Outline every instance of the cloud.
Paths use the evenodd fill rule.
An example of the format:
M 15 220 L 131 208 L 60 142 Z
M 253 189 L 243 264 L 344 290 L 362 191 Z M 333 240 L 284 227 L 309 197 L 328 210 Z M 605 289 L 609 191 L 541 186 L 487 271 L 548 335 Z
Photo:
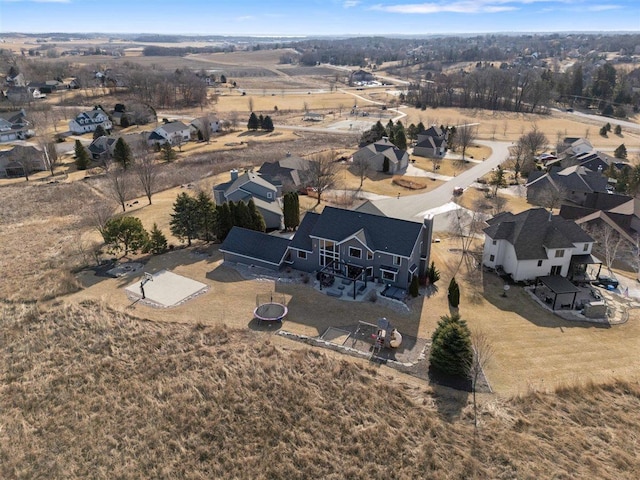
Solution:
M 352 8 L 356 6 L 361 3 L 360 0 L 344 0 L 343 5 L 344 8 Z
M 37 3 L 71 3 L 72 0 L 0 0 L 0 3 L 22 3 L 26 2 Z
M 514 5 L 506 5 L 506 3 L 519 3 L 517 2 L 509 2 L 502 0 L 496 0 L 492 1 L 482 0 L 475 1 L 471 0 L 457 0 L 459 1 L 448 2 L 444 1 L 412 4 L 384 5 L 377 5 L 372 7 L 373 10 L 378 10 L 391 13 L 410 14 L 429 14 L 446 12 L 449 13 L 493 13 L 517 10 L 519 8 Z
M 590 11 L 595 12 L 613 10 L 623 8 L 621 5 L 615 5 L 609 4 L 611 5 L 595 5 L 587 7 L 587 10 Z
M 245 21 L 255 20 L 256 18 L 255 16 L 251 15 L 248 15 L 244 16 L 240 16 L 235 18 L 236 21 L 244 22 Z

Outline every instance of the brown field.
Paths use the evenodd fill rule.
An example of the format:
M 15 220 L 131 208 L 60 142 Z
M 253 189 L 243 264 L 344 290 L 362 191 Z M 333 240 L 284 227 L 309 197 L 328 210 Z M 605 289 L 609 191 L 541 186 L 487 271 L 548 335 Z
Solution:
M 480 398 L 478 435 L 474 435 L 472 406 L 467 395 L 417 383 L 388 369 L 280 339 L 269 334 L 218 326 L 149 322 L 111 311 L 98 303 L 59 307 L 43 312 L 32 306 L 1 306 L 0 319 L 3 329 L 0 417 L 3 427 L 0 433 L 0 475 L 4 478 L 192 478 L 329 478 L 551 478 L 635 479 L 640 468 L 638 447 L 640 395 L 638 383 L 621 381 L 562 388 L 553 393 L 528 392 L 511 399 Z

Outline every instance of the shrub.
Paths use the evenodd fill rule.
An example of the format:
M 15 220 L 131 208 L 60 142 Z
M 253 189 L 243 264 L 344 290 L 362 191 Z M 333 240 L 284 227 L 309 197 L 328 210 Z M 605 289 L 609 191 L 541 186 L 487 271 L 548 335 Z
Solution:
M 432 261 L 430 266 L 427 272 L 427 277 L 430 284 L 435 284 L 440 278 L 440 272 L 436 269 L 435 265 L 436 264 Z
M 418 277 L 414 275 L 412 278 L 411 285 L 410 283 L 409 291 L 410 295 L 414 298 L 418 296 L 419 294 L 419 286 Z
M 459 305 L 460 297 L 460 293 L 459 286 L 456 281 L 454 276 L 450 282 L 448 289 L 448 297 L 449 303 L 453 308 L 457 308 Z
M 442 316 L 432 336 L 432 344 L 430 352 L 430 361 L 431 367 L 442 373 L 462 378 L 468 378 L 473 358 L 473 351 L 471 341 L 471 334 L 465 321 L 461 319 L 459 315 L 456 314 L 451 316 Z

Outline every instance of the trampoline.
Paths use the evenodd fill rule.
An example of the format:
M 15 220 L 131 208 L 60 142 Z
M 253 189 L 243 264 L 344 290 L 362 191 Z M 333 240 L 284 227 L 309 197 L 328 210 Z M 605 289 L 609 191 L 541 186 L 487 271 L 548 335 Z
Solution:
M 288 312 L 288 309 L 285 303 L 284 295 L 281 299 L 281 303 L 279 298 L 274 300 L 274 294 L 269 294 L 266 298 L 258 296 L 256 302 L 257 306 L 254 310 L 254 317 L 261 322 L 263 321 L 268 322 L 281 322 Z

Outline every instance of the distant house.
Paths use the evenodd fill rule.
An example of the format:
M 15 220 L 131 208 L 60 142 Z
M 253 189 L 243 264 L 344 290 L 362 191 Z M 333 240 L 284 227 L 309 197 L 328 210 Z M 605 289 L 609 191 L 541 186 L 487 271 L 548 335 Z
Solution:
M 305 159 L 287 154 L 286 157 L 275 162 L 266 162 L 261 165 L 258 173 L 266 180 L 275 185 L 280 184 L 283 190 L 296 190 L 308 186 L 308 173 L 310 162 Z
M 190 127 L 179 121 L 175 121 L 173 122 L 169 122 L 156 128 L 148 137 L 148 143 L 150 146 L 160 144 L 168 143 L 174 146 L 188 142 L 191 137 Z
M 608 178 L 600 172 L 596 172 L 581 166 L 573 166 L 561 170 L 553 169 L 549 172 L 533 171 L 529 177 L 526 185 L 527 189 L 527 199 L 529 203 L 540 205 L 551 196 L 556 195 L 562 200 L 574 203 L 579 205 L 583 205 L 588 194 L 596 192 L 600 192 L 605 193 L 609 191 L 608 184 Z
M 113 154 L 117 140 L 116 138 L 105 136 L 101 136 L 96 139 L 89 145 L 88 150 L 93 160 L 103 161 L 111 157 Z
M 563 218 L 574 221 L 584 228 L 606 224 L 619 233 L 621 237 L 633 244 L 640 233 L 640 199 L 625 195 L 606 193 L 594 193 L 587 196 L 584 206 L 562 205 L 559 214 Z
M 110 131 L 113 126 L 106 112 L 104 112 L 100 107 L 96 107 L 92 110 L 86 111 L 81 113 L 74 119 L 69 122 L 69 130 L 75 134 L 81 134 L 95 131 L 100 124 L 105 131 Z
M 374 75 L 371 73 L 361 69 L 355 71 L 350 74 L 350 78 L 349 80 L 350 84 L 362 83 L 366 82 L 370 82 L 374 80 Z
M 0 113 L 0 142 L 5 142 L 17 140 L 24 140 L 29 134 L 28 128 L 30 124 L 26 118 L 26 113 L 24 109 L 14 112 Z
M 258 265 L 277 270 L 285 266 L 308 272 L 326 271 L 339 273 L 352 278 L 364 276 L 370 281 L 375 281 L 404 289 L 408 288 L 414 276 L 425 276 L 429 260 L 431 236 L 431 226 L 428 220 L 423 224 L 331 207 L 325 207 L 321 214 L 307 213 L 293 238 L 289 241 L 286 253 L 283 257 L 284 241 L 278 240 L 280 247 L 277 255 L 271 256 L 269 251 L 265 252 L 264 243 L 269 235 L 259 233 L 250 243 L 244 239 L 230 234 L 220 248 L 226 261 Z
M 240 175 L 237 170 L 232 170 L 231 173 L 230 181 L 216 185 L 213 189 L 213 194 L 215 203 L 220 205 L 229 201 L 236 202 L 242 201 L 246 203 L 252 199 L 265 220 L 266 227 L 270 230 L 283 228 L 283 223 L 284 219 L 280 199 L 282 193 L 279 185 L 275 185 L 263 178 L 258 173 L 250 172 L 246 172 Z
M 492 268 L 501 269 L 512 277 L 514 281 L 527 281 L 546 276 L 555 276 L 572 277 L 585 270 L 586 264 L 600 263 L 590 256 L 594 240 L 573 221 L 554 215 L 542 208 L 534 208 L 515 215 L 507 212 L 498 215 L 488 220 L 489 226 L 484 229 L 485 239 L 483 254 L 483 265 Z
M 196 134 L 203 128 L 205 122 L 208 122 L 209 132 L 214 133 L 219 132 L 221 127 L 219 117 L 212 115 L 208 115 L 208 116 L 197 118 L 191 121 L 190 125 Z
M 47 169 L 41 152 L 36 148 L 32 146 L 24 146 L 18 145 L 7 151 L 0 151 L 0 177 L 19 177 L 24 176 L 24 172 L 25 166 L 28 170 L 28 174 L 34 171 L 44 171 Z
M 413 154 L 418 156 L 432 158 L 441 158 L 445 155 L 447 147 L 447 132 L 435 126 L 433 126 L 428 129 L 418 134 L 416 144 L 414 147 Z
M 323 120 L 324 119 L 324 115 L 319 113 L 311 112 L 306 112 L 303 117 L 303 121 L 310 121 L 319 122 Z
M 409 159 L 408 153 L 404 150 L 399 149 L 385 137 L 381 140 L 363 147 L 353 155 L 354 162 L 364 161 L 373 169 L 377 171 L 384 171 L 385 158 L 388 164 L 388 173 L 395 174 L 407 168 Z
M 21 104 L 28 103 L 33 100 L 37 99 L 41 99 L 47 97 L 38 88 L 32 87 L 9 87 L 5 93 L 6 98 L 12 103 L 17 104 Z

